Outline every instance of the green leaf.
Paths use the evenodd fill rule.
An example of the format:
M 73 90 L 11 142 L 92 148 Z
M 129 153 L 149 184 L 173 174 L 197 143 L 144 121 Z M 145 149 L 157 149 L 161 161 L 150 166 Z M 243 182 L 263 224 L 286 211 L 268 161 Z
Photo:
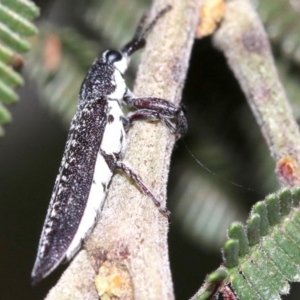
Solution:
M 231 286 L 240 300 L 259 299 L 281 299 L 280 296 L 289 292 L 289 282 L 300 282 L 300 214 L 298 205 L 299 201 L 300 189 L 298 187 L 292 190 L 283 189 L 277 193 L 267 196 L 265 200 L 255 204 L 244 231 L 243 226 L 239 223 L 233 223 L 230 227 L 228 233 L 229 240 L 225 243 L 223 250 L 224 262 L 224 267 L 229 274 L 219 286 L 231 284 Z M 205 287 L 209 287 L 208 280 L 197 294 L 197 298 L 191 299 L 201 299 L 202 295 L 216 295 L 216 290 L 212 291 Z M 222 292 L 222 288 L 219 288 L 218 292 Z M 248 239 L 247 240 L 245 232 L 247 232 Z
M 276 194 L 272 194 L 267 197 L 265 201 L 267 206 L 268 216 L 269 223 L 272 227 L 273 226 L 279 223 L 281 218 L 279 202 L 278 196 Z
M 27 36 L 33 35 L 37 33 L 37 29 L 36 28 L 33 24 L 17 13 L 5 6 L 0 4 L 0 20 L 4 23 L 13 31 L 22 35 Z
M 300 201 L 300 187 L 296 187 L 293 192 L 292 201 L 292 205 L 295 207 L 299 205 Z
M 4 23 L 2 23 L 6 21 L 5 20 L 1 20 L 0 27 L 0 38 L 4 44 L 18 52 L 22 53 L 27 52 L 30 48 L 29 42 L 20 37 L 17 33 L 12 30 Z
M 24 82 L 22 77 L 15 71 L 9 66 L 8 66 L 0 61 L 0 77 L 3 81 L 6 84 L 10 86 L 14 87 L 18 86 L 23 85 Z
M 228 273 L 225 268 L 221 267 L 214 272 L 207 276 L 206 283 L 206 285 L 190 300 L 202 300 L 211 299 L 211 295 L 217 290 L 220 285 L 228 275 Z
M 23 79 L 14 68 L 18 69 L 23 66 L 24 61 L 20 53 L 26 53 L 30 48 L 30 43 L 23 37 L 33 35 L 37 33 L 37 28 L 28 20 L 39 15 L 39 10 L 33 2 L 20 0 L 4 0 L 0 2 L 0 106 L 0 124 L 8 123 L 11 119 L 10 115 L 8 112 L 1 104 L 10 104 L 14 103 L 18 100 L 18 96 L 13 89 L 23 84 Z M 2 126 L 0 136 L 3 136 L 4 132 Z
M 267 300 L 272 299 L 280 299 L 279 294 L 276 288 L 274 288 L 274 285 L 265 280 L 262 280 L 262 276 L 260 272 L 260 266 L 257 265 L 249 261 L 244 262 L 242 266 L 241 270 L 246 281 L 250 284 L 251 288 L 252 294 L 255 294 L 259 295 L 261 299 Z M 255 293 L 252 292 L 255 291 Z
M 283 216 L 287 216 L 290 212 L 292 205 L 292 195 L 290 190 L 288 189 L 283 189 L 281 192 L 281 206 L 280 204 L 281 214 Z
M 264 202 L 257 202 L 253 207 L 253 212 L 251 213 L 257 213 L 260 217 L 260 228 L 259 232 L 261 236 L 267 235 L 269 231 L 269 223 L 267 210 L 266 205 Z
M 225 244 L 223 249 L 224 259 L 224 265 L 228 268 L 232 268 L 238 265 L 239 261 L 238 255 L 239 253 L 239 241 L 234 239 L 229 239 Z
M 11 115 L 7 109 L 0 103 L 0 124 L 5 124 L 10 122 L 11 120 Z
M 2 4 L 6 6 L 12 10 L 16 12 L 18 12 L 19 15 L 24 17 L 25 18 L 30 20 L 39 16 L 39 9 L 32 1 L 16 0 L 1 0 Z
M 231 278 L 233 288 L 239 296 L 241 300 L 242 299 L 255 300 L 257 299 L 256 295 L 253 294 L 251 287 L 244 277 L 237 273 L 238 274 L 234 274 Z
M 241 257 L 249 253 L 249 249 L 248 240 L 245 233 L 243 226 L 239 223 L 233 223 L 230 227 L 228 233 L 229 238 L 234 239 L 239 241 L 239 256 L 241 256 Z
M 255 213 L 253 213 L 249 218 L 247 221 L 247 234 L 249 242 L 249 245 L 252 246 L 257 245 L 255 244 L 259 243 L 260 237 L 260 215 Z
M 1 102 L 8 105 L 8 104 L 12 104 L 16 102 L 19 98 L 17 94 L 14 91 L 14 90 L 7 85 L 2 81 L 0 79 L 0 102 Z

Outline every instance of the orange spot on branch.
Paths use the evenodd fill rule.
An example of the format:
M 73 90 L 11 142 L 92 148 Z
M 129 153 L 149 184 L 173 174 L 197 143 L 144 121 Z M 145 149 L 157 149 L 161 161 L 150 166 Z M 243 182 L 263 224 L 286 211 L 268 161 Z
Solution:
M 281 159 L 280 159 L 277 165 L 276 171 L 279 177 L 280 181 L 284 183 L 285 185 L 293 187 L 294 186 L 300 183 L 300 167 L 298 162 L 292 157 L 285 157 Z
M 132 291 L 131 280 L 128 272 L 126 268 L 119 263 L 115 262 L 106 261 L 100 266 L 98 275 L 95 278 L 95 282 L 96 288 L 98 292 L 99 297 L 103 300 L 108 300 L 117 298 L 121 298 L 125 297 L 127 299 L 131 299 Z
M 217 25 L 222 19 L 224 15 L 225 9 L 224 1 L 222 0 L 205 0 L 205 1 L 200 11 L 199 22 L 197 29 L 196 36 L 197 38 L 201 38 L 208 35 L 212 34 L 215 30 L 217 26 Z

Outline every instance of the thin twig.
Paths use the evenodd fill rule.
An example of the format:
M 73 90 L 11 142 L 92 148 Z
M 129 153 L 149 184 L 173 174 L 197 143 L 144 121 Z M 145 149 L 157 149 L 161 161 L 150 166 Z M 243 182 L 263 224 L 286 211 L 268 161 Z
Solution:
M 300 183 L 300 136 L 297 124 L 292 113 L 291 109 L 282 86 L 279 80 L 266 34 L 259 18 L 254 8 L 248 0 L 227 0 L 224 19 L 219 29 L 214 36 L 214 41 L 217 47 L 222 50 L 227 59 L 228 63 L 233 71 L 243 90 L 270 149 L 271 154 L 276 163 L 276 171 L 278 178 L 282 185 L 291 187 Z
M 113 296 L 117 296 L 121 299 L 173 299 L 174 295 L 169 265 L 167 240 L 168 224 L 166 217 L 160 214 L 149 198 L 145 196 L 123 176 L 115 175 L 113 180 L 98 223 L 85 247 L 77 256 L 63 275 L 61 279 L 48 295 L 47 299 L 98 299 L 97 292 L 94 282 L 96 274 L 101 273 L 96 279 L 99 293 L 105 292 Z M 154 2 L 151 15 L 170 4 L 173 8 L 158 23 L 149 36 L 137 77 L 134 93 L 138 96 L 155 96 L 167 99 L 175 103 L 179 103 L 186 73 L 198 18 L 198 0 L 158 0 Z M 129 143 L 125 159 L 134 168 L 151 190 L 164 204 L 166 197 L 166 187 L 171 154 L 175 139 L 163 124 L 157 123 L 137 122 L 130 131 L 128 135 Z

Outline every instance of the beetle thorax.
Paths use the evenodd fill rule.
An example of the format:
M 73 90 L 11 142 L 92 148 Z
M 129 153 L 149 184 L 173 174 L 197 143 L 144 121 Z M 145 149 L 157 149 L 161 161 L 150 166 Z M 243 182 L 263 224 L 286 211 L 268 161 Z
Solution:
M 113 75 L 112 84 L 114 87 L 115 85 L 115 90 L 107 95 L 108 99 L 112 100 L 116 100 L 120 102 L 118 103 L 121 103 L 125 94 L 127 89 L 125 81 L 122 73 L 121 73 L 116 67 Z

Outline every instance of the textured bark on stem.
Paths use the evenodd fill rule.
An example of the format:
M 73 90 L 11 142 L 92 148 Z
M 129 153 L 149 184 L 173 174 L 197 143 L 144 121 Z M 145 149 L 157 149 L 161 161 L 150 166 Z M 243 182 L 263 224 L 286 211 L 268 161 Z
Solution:
M 259 18 L 249 0 L 227 0 L 224 19 L 219 29 L 214 36 L 215 45 L 224 53 L 230 66 L 241 86 L 247 98 L 249 104 L 253 112 L 267 142 L 272 156 L 276 163 L 276 171 L 278 178 L 282 185 L 291 187 L 300 183 L 300 134 L 289 104 L 275 68 L 269 43 L 266 34 Z
M 168 221 L 157 209 L 149 198 L 145 196 L 123 176 L 116 175 L 113 179 L 102 213 L 97 225 L 83 250 L 75 258 L 58 283 L 50 292 L 47 299 L 98 299 L 97 292 L 105 292 L 121 299 L 174 299 L 173 289 L 169 265 L 167 241 Z M 172 10 L 163 17 L 154 28 L 147 41 L 147 45 L 143 55 L 137 78 L 134 92 L 136 96 L 154 96 L 163 98 L 179 104 L 198 18 L 198 6 L 199 0 L 156 0 L 154 4 L 151 15 L 168 5 L 172 5 Z M 174 138 L 163 124 L 158 123 L 137 122 L 130 131 L 128 135 L 128 146 L 125 158 L 142 178 L 154 194 L 164 203 L 166 198 L 166 187 L 171 154 L 174 144 Z M 95 276 L 97 281 L 98 291 L 95 286 Z

